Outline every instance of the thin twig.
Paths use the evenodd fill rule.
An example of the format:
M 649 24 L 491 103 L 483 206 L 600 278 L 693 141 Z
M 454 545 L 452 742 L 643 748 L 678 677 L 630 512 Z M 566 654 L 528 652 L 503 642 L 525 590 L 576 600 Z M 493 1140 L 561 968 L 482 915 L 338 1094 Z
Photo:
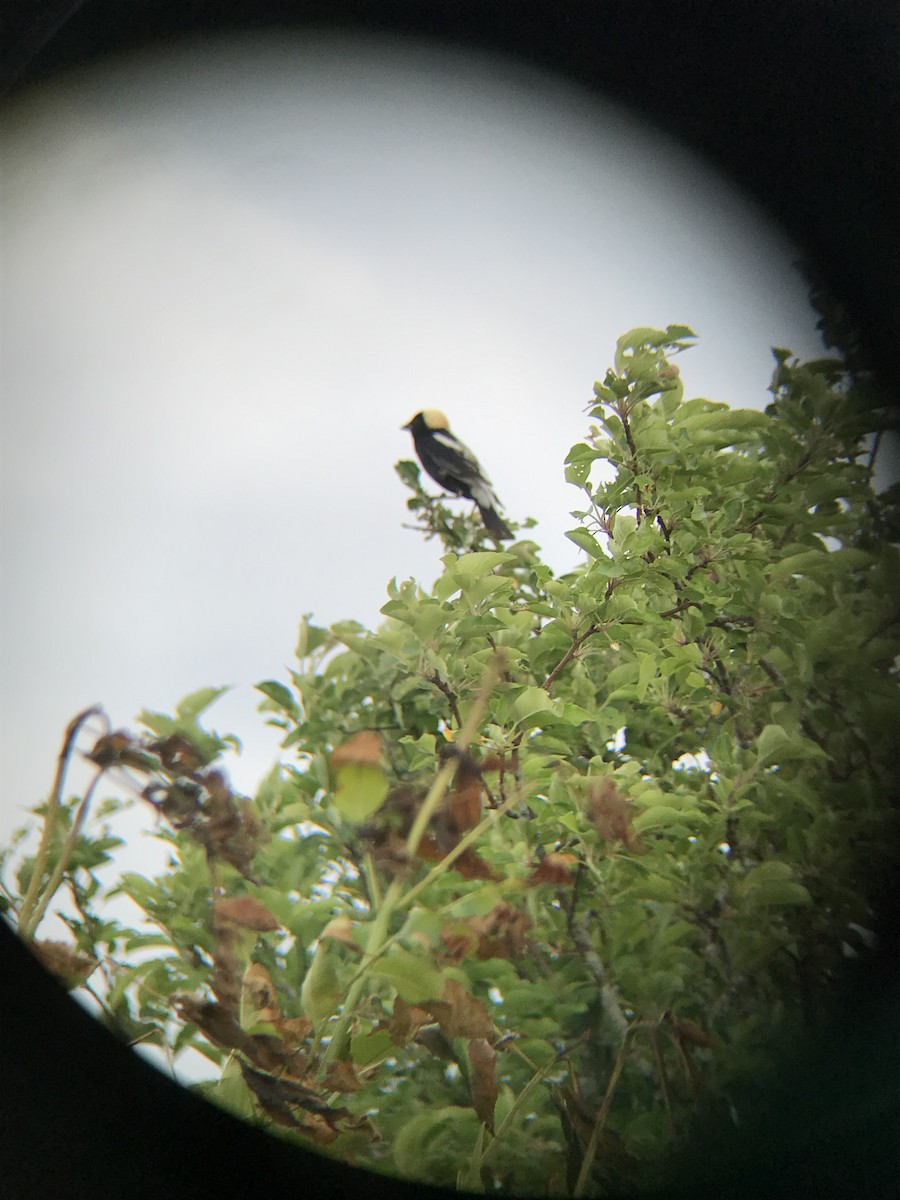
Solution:
M 631 456 L 631 460 L 628 465 L 634 475 L 638 475 L 637 451 L 624 403 L 618 405 L 618 414 L 622 423 Z M 640 525 L 642 514 L 646 515 L 641 489 L 636 483 L 635 486 L 636 525 Z
M 650 1025 L 650 1041 L 659 1076 L 660 1085 L 667 1117 L 667 1122 L 670 1136 L 674 1136 L 675 1129 L 670 1096 L 669 1082 L 661 1045 L 658 1026 L 654 1023 Z
M 619 1077 L 624 1066 L 628 1042 L 627 1034 L 623 1039 L 612 1071 L 605 1095 L 596 1119 L 573 1192 L 574 1198 L 585 1195 L 591 1170 L 609 1111 Z
M 876 459 L 880 446 L 884 430 L 879 428 L 875 433 L 870 454 L 869 455 L 867 466 L 867 472 L 870 478 L 873 472 Z
M 535 1087 L 553 1070 L 568 1051 L 565 1047 L 561 1050 L 542 1067 L 537 1068 L 514 1101 L 507 1114 L 498 1127 L 494 1137 L 485 1148 L 480 1157 L 479 1168 L 484 1166 L 495 1149 L 502 1144 L 502 1140 L 507 1130 L 512 1127 L 522 1110 L 525 1102 Z
M 552 686 L 559 675 L 576 656 L 584 643 L 600 628 L 596 623 L 591 623 L 583 633 L 579 635 L 572 634 L 572 643 L 561 659 L 548 675 L 540 686 L 549 693 Z
M 425 675 L 425 679 L 436 687 L 446 698 L 450 707 L 453 718 L 458 729 L 463 723 L 461 715 L 458 707 L 456 695 L 445 680 L 443 680 L 437 671 Z

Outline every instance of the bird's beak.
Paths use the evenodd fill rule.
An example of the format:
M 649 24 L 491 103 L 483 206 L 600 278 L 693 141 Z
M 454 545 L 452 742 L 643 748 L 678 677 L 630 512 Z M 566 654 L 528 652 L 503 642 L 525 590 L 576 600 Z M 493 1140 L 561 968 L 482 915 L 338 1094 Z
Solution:
M 400 427 L 403 430 L 409 430 L 412 423 L 412 419 L 404 425 Z

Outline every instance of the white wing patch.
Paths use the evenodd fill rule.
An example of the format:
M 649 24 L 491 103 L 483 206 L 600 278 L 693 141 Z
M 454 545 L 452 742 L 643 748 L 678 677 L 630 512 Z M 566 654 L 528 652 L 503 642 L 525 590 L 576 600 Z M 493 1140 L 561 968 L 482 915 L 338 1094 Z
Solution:
M 475 473 L 487 482 L 480 464 L 468 447 L 448 431 L 438 430 L 433 433 L 434 440 L 455 453 L 469 465 Z
M 471 485 L 472 496 L 476 503 L 484 508 L 490 508 L 497 509 L 500 507 L 498 499 L 487 482 L 482 480 Z

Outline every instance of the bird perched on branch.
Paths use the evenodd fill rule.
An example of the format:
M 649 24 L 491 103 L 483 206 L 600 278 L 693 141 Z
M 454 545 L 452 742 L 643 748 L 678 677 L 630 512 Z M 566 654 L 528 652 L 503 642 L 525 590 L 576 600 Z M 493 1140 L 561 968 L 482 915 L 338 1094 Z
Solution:
M 438 409 L 426 409 L 417 413 L 403 428 L 412 434 L 417 454 L 425 471 L 447 492 L 473 500 L 478 508 L 487 530 L 497 539 L 508 540 L 514 536 L 499 514 L 500 503 L 474 454 L 450 431 L 447 417 Z

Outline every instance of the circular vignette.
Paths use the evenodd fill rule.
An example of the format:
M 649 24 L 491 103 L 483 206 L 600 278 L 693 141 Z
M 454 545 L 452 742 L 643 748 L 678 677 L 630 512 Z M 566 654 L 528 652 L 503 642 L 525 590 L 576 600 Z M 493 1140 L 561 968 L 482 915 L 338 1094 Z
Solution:
M 294 4 L 204 3 L 120 4 L 94 3 L 65 17 L 73 5 L 45 6 L 47 40 L 24 20 L 14 87 L 93 57 L 178 35 L 272 21 L 299 21 L 424 34 L 521 56 L 625 102 L 694 146 L 761 202 L 797 241 L 805 243 L 831 289 L 842 299 L 863 331 L 865 348 L 886 380 L 892 367 L 898 322 L 896 205 L 886 161 L 897 94 L 891 22 L 879 28 L 877 14 L 852 16 L 854 5 L 836 5 L 829 25 L 810 6 L 738 8 L 700 5 L 692 12 L 673 4 L 546 5 L 345 3 Z M 305 1156 L 208 1108 L 117 1045 L 58 989 L 4 929 L 3 1035 L 11 1041 L 7 1083 L 16 1118 L 6 1124 L 18 1143 L 7 1180 L 24 1196 L 39 1182 L 41 1195 L 222 1196 L 312 1183 L 316 1195 L 342 1195 L 351 1186 L 398 1196 L 427 1194 L 420 1186 L 385 1180 Z M 728 1167 L 732 1195 L 796 1194 L 805 1178 L 805 1195 L 889 1195 L 889 1102 L 880 1094 L 834 1131 L 832 1156 L 811 1165 L 804 1152 L 818 1145 L 842 1090 L 865 1089 L 894 1030 L 887 1000 L 895 983 L 893 943 L 885 930 L 884 953 L 863 981 L 833 1026 L 828 1060 L 807 1051 L 796 1066 L 798 1077 L 779 1081 L 784 1095 L 796 1094 L 800 1083 L 811 1098 L 807 1121 L 777 1135 L 777 1103 L 770 1107 L 775 1119 L 748 1133 L 749 1149 Z M 686 1186 L 684 1195 L 721 1194 L 721 1177 Z M 865 1167 L 854 1165 L 852 1148 L 870 1155 Z M 758 1147 L 769 1145 L 763 1172 Z M 13 1053 L 28 1044 L 34 1054 Z

